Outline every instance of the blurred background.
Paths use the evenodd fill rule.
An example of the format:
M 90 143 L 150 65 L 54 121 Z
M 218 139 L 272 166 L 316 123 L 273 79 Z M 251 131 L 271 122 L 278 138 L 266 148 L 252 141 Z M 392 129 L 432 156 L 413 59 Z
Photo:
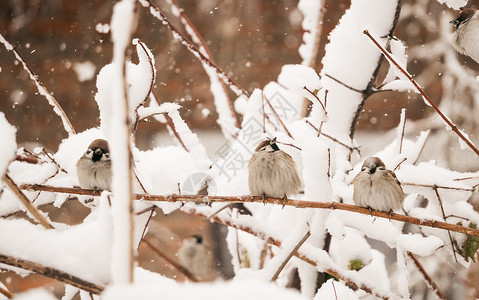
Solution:
M 102 67 L 112 61 L 112 45 L 108 31 L 114 1 L 95 0 L 79 1 L 45 0 L 1 0 L 0 5 L 0 29 L 5 38 L 13 44 L 31 68 L 64 109 L 76 130 L 80 132 L 99 125 L 98 107 L 94 99 L 96 76 Z M 206 42 L 217 64 L 231 76 L 239 85 L 250 92 L 255 88 L 261 88 L 271 81 L 275 81 L 283 65 L 301 63 L 301 58 L 298 52 L 304 30 L 301 25 L 303 17 L 297 6 L 299 1 L 176 0 Z M 399 22 L 394 34 L 409 47 L 408 70 L 458 126 L 466 131 L 477 143 L 478 89 L 461 79 L 461 74 L 450 72 L 452 62 L 459 64 L 466 75 L 474 79 L 479 69 L 477 63 L 454 52 L 448 42 L 454 28 L 445 22 L 454 19 L 456 12 L 435 0 L 404 0 Z M 180 113 L 193 131 L 198 133 L 211 155 L 219 147 L 216 136 L 221 137 L 208 77 L 198 60 L 179 43 L 174 40 L 170 31 L 149 14 L 147 10 L 140 6 L 138 28 L 134 36 L 140 38 L 152 51 L 155 56 L 157 75 L 154 91 L 161 102 L 178 102 L 182 107 Z M 479 165 L 469 151 L 461 152 L 456 136 L 445 131 L 441 123 L 416 93 L 383 92 L 376 94 L 368 100 L 360 117 L 356 136 L 365 153 L 379 149 L 395 136 L 386 133 L 398 125 L 401 108 L 407 108 L 408 134 L 415 137 L 420 130 L 431 129 L 431 141 L 423 158 L 436 159 L 450 168 L 465 171 L 476 171 Z M 55 153 L 60 142 L 66 135 L 60 121 L 11 52 L 0 46 L 0 111 L 4 112 L 8 121 L 17 127 L 17 142 L 22 146 L 43 145 Z M 179 212 L 165 216 L 158 210 L 148 234 L 158 246 L 173 258 L 183 238 L 202 231 L 208 245 L 215 246 L 218 242 L 212 233 L 225 230 Z M 351 3 L 345 0 L 323 0 L 325 9 L 318 51 L 314 68 L 319 73 L 327 37 Z M 174 144 L 164 125 L 156 122 L 140 123 L 136 137 L 137 147 L 146 150 L 158 145 Z M 182 277 L 165 262 L 143 245 L 139 250 L 140 265 L 157 270 L 170 277 Z M 89 212 L 85 208 L 73 204 L 60 209 L 48 208 L 53 220 L 60 220 L 75 224 Z M 17 276 L 10 272 L 0 278 L 14 292 L 52 282 L 35 275 L 19 281 Z M 155 0 L 176 26 L 183 29 L 178 19 L 172 15 L 170 6 L 164 1 Z M 378 78 L 384 78 L 388 68 L 384 68 Z M 224 267 L 223 276 L 228 277 L 231 271 Z M 477 5 L 479 1 L 469 1 L 468 6 Z M 237 98 L 229 91 L 231 99 Z

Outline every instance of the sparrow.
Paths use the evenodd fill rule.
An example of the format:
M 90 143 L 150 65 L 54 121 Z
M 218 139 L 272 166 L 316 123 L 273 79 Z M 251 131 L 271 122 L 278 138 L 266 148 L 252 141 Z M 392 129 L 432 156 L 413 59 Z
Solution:
M 368 157 L 364 162 L 361 169 L 352 182 L 354 186 L 353 201 L 357 205 L 380 211 L 390 212 L 402 208 L 402 204 L 404 199 L 404 194 L 399 181 L 393 171 L 386 169 L 385 165 L 381 159 L 377 157 Z
M 203 243 L 203 239 L 201 235 L 195 234 L 185 239 L 182 244 L 178 252 L 180 264 L 184 267 L 193 275 L 195 279 L 201 280 L 210 279 L 214 273 L 213 266 L 213 256 L 211 251 L 209 247 Z
M 286 199 L 290 195 L 298 194 L 301 187 L 301 182 L 296 167 L 295 163 L 291 156 L 279 149 L 276 142 L 276 138 L 263 140 L 257 147 L 248 164 L 249 175 L 248 179 L 250 192 L 253 195 L 265 197 L 273 197 Z
M 111 177 L 112 179 L 111 163 L 109 151 L 109 146 L 107 141 L 102 139 L 96 139 L 91 143 L 86 151 L 76 164 L 79 183 L 82 188 L 88 189 L 111 190 Z
M 453 37 L 452 44 L 456 51 L 461 54 L 466 55 L 470 57 L 479 63 L 479 16 L 476 9 L 472 8 L 467 8 L 461 7 L 460 12 L 458 16 L 455 20 L 449 22 L 455 26 L 455 31 Z

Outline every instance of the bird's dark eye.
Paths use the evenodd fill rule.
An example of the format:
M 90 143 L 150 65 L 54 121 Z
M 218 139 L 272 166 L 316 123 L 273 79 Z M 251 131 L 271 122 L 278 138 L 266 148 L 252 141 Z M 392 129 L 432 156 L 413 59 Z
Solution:
M 89 148 L 86 152 L 86 154 L 91 154 L 92 152 L 91 148 L 90 150 Z

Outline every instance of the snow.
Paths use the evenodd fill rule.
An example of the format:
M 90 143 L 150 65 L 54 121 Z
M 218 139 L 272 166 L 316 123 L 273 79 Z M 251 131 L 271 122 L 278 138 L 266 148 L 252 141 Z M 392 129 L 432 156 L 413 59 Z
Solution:
M 0 219 L 0 237 L 4 242 L 0 244 L 0 253 L 20 259 L 30 260 L 41 264 L 55 268 L 95 283 L 102 284 L 109 282 L 110 278 L 110 273 L 109 269 L 112 229 L 111 212 L 106 201 L 102 201 L 99 207 L 88 216 L 82 224 L 74 226 L 59 224 L 54 224 L 56 230 L 48 230 L 39 225 L 34 225 L 24 220 L 10 220 Z M 94 248 L 94 255 L 91 254 Z
M 347 287 L 344 283 L 336 281 L 334 279 L 330 279 L 326 282 L 325 282 L 319 290 L 313 300 L 334 299 L 342 299 L 359 300 L 359 298 L 354 292 L 354 291 Z
M 125 58 L 126 47 L 130 42 L 130 36 L 133 25 L 134 7 L 136 2 L 124 0 L 115 4 L 111 24 L 111 31 L 114 44 L 113 53 L 112 69 L 116 71 L 111 78 L 109 83 L 113 88 L 112 93 L 108 95 L 101 101 L 110 101 L 109 105 L 112 110 L 102 117 L 102 124 L 106 121 L 110 127 L 105 131 L 110 143 L 110 148 L 112 163 L 112 187 L 114 198 L 112 202 L 114 233 L 114 241 L 111 253 L 112 257 L 111 270 L 113 283 L 130 283 L 133 263 L 133 255 L 132 251 L 133 243 L 130 229 L 133 225 L 131 215 L 130 199 L 131 191 L 130 156 L 129 150 L 130 144 L 129 127 L 125 128 L 125 121 L 131 120 L 128 117 L 135 102 L 142 101 L 146 96 L 142 99 L 138 92 L 144 92 L 144 84 L 149 85 L 149 82 L 137 81 L 138 78 L 131 79 L 136 81 L 131 85 L 131 90 L 125 87 L 122 69 L 126 63 Z M 138 67 L 143 71 L 145 65 L 150 62 L 142 62 L 142 55 L 138 53 L 140 60 Z M 132 91 L 125 95 L 124 90 Z M 97 86 L 100 94 L 101 86 Z M 149 75 L 153 76 L 150 70 Z
M 4 113 L 0 112 L 0 138 L 3 142 L 0 148 L 0 175 L 2 178 L 6 171 L 9 164 L 15 157 L 17 147 L 16 140 L 16 128 L 9 124 L 6 118 Z
M 137 278 L 142 279 L 133 285 L 120 285 L 108 287 L 102 295 L 102 299 L 108 300 L 139 299 L 137 300 L 151 299 L 152 295 L 161 295 L 162 299 L 167 299 L 184 300 L 201 297 L 203 299 L 219 300 L 224 299 L 226 294 L 228 299 L 236 300 L 251 298 L 253 294 L 255 299 L 268 299 L 303 300 L 299 293 L 290 289 L 280 288 L 275 284 L 270 282 L 266 279 L 260 277 L 254 272 L 249 271 L 245 268 L 233 281 L 225 282 L 220 282 L 209 284 L 179 283 L 167 278 L 157 276 L 145 270 L 137 268 L 135 274 Z
M 447 6 L 456 10 L 457 10 L 461 7 L 467 6 L 466 5 L 468 1 L 466 0 L 437 0 L 438 2 L 442 4 L 446 4 Z
M 86 62 L 76 63 L 73 64 L 73 68 L 76 73 L 77 77 L 80 82 L 88 81 L 93 79 L 95 75 L 96 70 L 96 66 L 90 61 L 84 61 Z
M 86 280 L 107 286 L 101 299 L 149 299 L 160 296 L 167 299 L 189 299 L 193 298 L 222 299 L 266 298 L 291 299 L 358 299 L 367 294 L 360 287 L 369 289 L 374 296 L 393 299 L 414 297 L 415 276 L 405 257 L 408 251 L 433 261 L 439 256 L 452 265 L 451 243 L 447 231 L 435 228 L 416 226 L 403 230 L 404 223 L 345 211 L 286 207 L 279 204 L 245 203 L 253 216 L 239 214 L 236 209 L 221 211 L 217 217 L 225 222 L 252 232 L 258 236 L 229 227 L 227 241 L 235 272 L 234 278 L 226 282 L 220 279 L 211 283 L 181 283 L 138 267 L 134 268 L 134 281 L 129 284 L 130 246 L 138 246 L 148 214 L 134 217 L 133 241 L 129 236 L 129 175 L 127 144 L 131 146 L 135 169 L 148 194 L 194 194 L 206 179 L 210 180 L 208 195 L 249 195 L 247 164 L 258 143 L 266 138 L 277 137 L 280 148 L 293 158 L 303 182 L 304 192 L 291 198 L 308 201 L 353 203 L 351 181 L 358 172 L 365 157 L 328 138 L 326 134 L 347 145 L 364 146 L 351 138 L 351 123 L 364 98 L 361 93 L 367 86 L 382 54 L 362 32 L 366 28 L 384 47 L 389 44 L 392 54 L 402 66 L 407 66 L 407 49 L 401 41 L 382 38 L 388 36 L 398 1 L 354 0 L 336 28 L 331 32 L 320 76 L 308 65 L 312 58 L 321 2 L 300 0 L 299 8 L 303 14 L 304 43 L 299 50 L 303 60 L 302 64 L 285 64 L 277 79 L 261 89 L 255 89 L 250 97 L 240 96 L 235 102 L 235 111 L 243 116 L 240 131 L 234 124 L 226 94 L 219 80 L 226 79 L 206 62 L 202 62 L 207 73 L 223 133 L 212 156 L 207 151 L 208 144 L 189 128 L 183 117 L 183 108 L 176 103 L 157 104 L 149 93 L 156 78 L 154 55 L 140 39 L 131 40 L 134 1 L 120 1 L 115 6 L 111 25 L 97 24 L 96 30 L 105 33 L 111 31 L 114 44 L 113 62 L 103 67 L 98 74 L 96 99 L 100 113 L 101 127 L 70 135 L 61 142 L 53 157 L 64 172 L 40 152 L 38 165 L 13 160 L 16 149 L 15 130 L 0 112 L 0 131 L 5 142 L 1 148 L 0 173 L 7 169 L 17 184 L 31 183 L 67 187 L 77 186 L 76 163 L 93 139 L 104 138 L 110 142 L 113 165 L 113 194 L 105 192 L 90 203 L 91 213 L 81 224 L 73 226 L 57 223 L 54 230 L 47 230 L 20 219 L 0 219 L 0 249 L 0 253 L 54 267 Z M 479 223 L 479 216 L 468 201 L 479 183 L 479 172 L 465 173 L 451 170 L 432 160 L 418 161 L 430 131 L 419 132 L 416 137 L 402 136 L 406 115 L 403 109 L 392 142 L 384 147 L 374 147 L 372 155 L 380 157 L 389 169 L 393 168 L 405 192 L 404 209 L 408 215 L 422 219 L 444 221 L 443 210 L 449 223 Z M 138 150 L 128 129 L 137 119 L 153 118 L 166 124 L 167 116 L 171 119 L 174 129 L 184 145 L 168 146 L 162 143 L 148 151 Z M 179 209 L 183 212 L 208 215 L 225 204 L 200 205 L 189 203 L 134 201 L 135 212 L 156 205 L 165 215 Z M 412 90 L 413 86 L 395 66 L 391 65 L 381 90 Z M 70 195 L 46 192 L 26 192 L 27 198 L 35 199 L 35 206 L 51 203 L 60 208 Z M 308 231 L 312 234 L 298 250 L 299 256 L 313 262 L 315 266 L 295 257 L 290 260 L 276 282 L 269 281 L 282 262 Z M 0 196 L 0 216 L 25 209 L 6 188 Z M 126 60 L 127 108 L 121 76 L 125 50 L 131 43 L 137 48 L 138 65 Z M 315 288 L 317 273 L 329 270 L 340 275 L 341 281 L 326 281 L 318 292 Z M 97 67 L 85 62 L 74 65 L 80 80 L 92 78 Z M 301 293 L 285 288 L 295 267 L 301 280 Z M 269 100 L 294 138 L 289 137 L 264 99 Z M 305 119 L 301 115 L 305 97 L 313 104 L 313 111 Z M 33 291 L 24 299 L 49 299 L 45 292 Z M 462 73 L 463 68 L 449 57 L 452 72 Z M 466 235 L 452 232 L 452 237 L 461 245 Z M 359 270 L 351 270 L 350 263 L 359 260 L 364 266 Z M 383 253 L 377 245 L 394 249 L 395 255 Z M 264 245 L 270 237 L 280 243 L 280 247 Z M 76 293 L 76 288 L 67 287 L 64 300 Z M 329 251 L 324 250 L 327 233 L 332 236 Z M 354 292 L 343 280 L 356 283 L 360 288 Z M 193 29 L 187 26 L 186 31 L 198 42 Z M 201 108 L 204 118 L 212 115 L 207 108 Z M 0 40 L 10 51 L 13 47 L 0 36 Z M 130 190 L 143 193 L 136 182 Z M 321 128 L 320 135 L 306 121 Z M 469 266 L 460 256 L 458 265 Z M 177 15 L 181 12 L 173 5 L 173 13 Z M 326 106 L 326 114 L 318 101 Z M 81 299 L 89 299 L 84 291 Z M 125 126 L 126 115 L 131 123 Z M 201 54 L 206 55 L 205 49 L 200 47 Z M 170 129 L 171 140 L 176 138 Z M 174 34 L 185 44 L 181 36 Z M 107 204 L 111 197 L 112 207 Z
M 298 9 L 302 12 L 303 16 L 302 26 L 304 31 L 303 36 L 303 42 L 300 46 L 298 50 L 302 59 L 302 65 L 310 66 L 314 58 L 313 55 L 317 53 L 315 53 L 316 41 L 318 33 L 318 23 L 323 21 L 319 20 L 320 12 L 322 5 L 322 1 L 314 0 L 300 0 L 298 4 Z
M 14 299 L 17 300 L 56 300 L 57 298 L 51 293 L 43 289 L 34 289 L 23 293 L 17 294 L 16 294 Z

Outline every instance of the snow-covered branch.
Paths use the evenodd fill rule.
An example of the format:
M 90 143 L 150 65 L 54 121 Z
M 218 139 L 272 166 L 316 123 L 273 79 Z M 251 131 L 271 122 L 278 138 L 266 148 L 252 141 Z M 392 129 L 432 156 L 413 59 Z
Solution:
M 68 134 L 75 134 L 76 132 L 67 115 L 58 102 L 38 78 L 38 76 L 31 69 L 20 54 L 13 45 L 11 45 L 0 33 L 0 41 L 5 47 L 8 51 L 12 51 L 18 61 L 20 61 L 23 67 L 27 72 L 30 78 L 35 84 L 40 94 L 44 96 L 48 100 L 49 104 L 53 107 L 54 112 L 61 118 L 63 126 L 65 130 Z

